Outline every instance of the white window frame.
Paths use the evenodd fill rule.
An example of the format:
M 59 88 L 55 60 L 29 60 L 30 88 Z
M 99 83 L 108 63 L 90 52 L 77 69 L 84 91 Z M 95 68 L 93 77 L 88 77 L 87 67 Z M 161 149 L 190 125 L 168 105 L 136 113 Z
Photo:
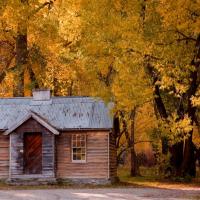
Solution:
M 71 159 L 72 163 L 86 163 L 87 161 L 87 134 L 85 133 L 75 133 L 71 135 Z M 85 143 L 85 160 L 73 160 L 73 149 L 74 148 L 76 148 L 72 146 L 74 145 L 73 144 L 73 136 L 75 135 L 84 135 Z M 78 148 L 77 146 L 76 149 L 77 148 Z

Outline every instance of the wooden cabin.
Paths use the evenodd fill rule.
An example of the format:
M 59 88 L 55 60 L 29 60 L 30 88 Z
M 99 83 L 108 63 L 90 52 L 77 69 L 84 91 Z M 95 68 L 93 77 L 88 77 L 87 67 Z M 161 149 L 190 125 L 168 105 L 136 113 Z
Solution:
M 116 176 L 116 155 L 115 142 L 112 130 L 113 125 L 109 106 L 102 101 L 89 97 L 51 97 L 49 90 L 34 90 L 33 97 L 5 98 L 0 99 L 0 178 L 15 183 L 28 180 L 51 182 L 62 180 L 84 182 L 106 183 L 115 180 Z

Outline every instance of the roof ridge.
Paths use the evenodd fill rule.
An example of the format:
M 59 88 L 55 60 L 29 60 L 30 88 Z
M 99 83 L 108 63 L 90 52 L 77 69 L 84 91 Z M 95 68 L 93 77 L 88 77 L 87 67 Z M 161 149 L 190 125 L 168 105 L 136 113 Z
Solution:
M 51 96 L 51 98 L 95 98 L 97 97 L 87 96 Z M 31 96 L 27 96 L 29 97 L 0 97 L 0 99 L 33 99 L 33 97 Z
M 0 97 L 0 101 L 2 98 L 2 100 L 9 99 L 32 99 L 32 97 Z

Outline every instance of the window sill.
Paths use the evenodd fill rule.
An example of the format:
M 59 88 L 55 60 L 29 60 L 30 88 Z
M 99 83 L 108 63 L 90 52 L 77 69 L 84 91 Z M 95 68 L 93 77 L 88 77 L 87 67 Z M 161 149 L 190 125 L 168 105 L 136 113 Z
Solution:
M 84 164 L 88 162 L 84 161 L 79 160 L 81 161 L 77 160 L 73 160 L 72 163 L 75 163 Z

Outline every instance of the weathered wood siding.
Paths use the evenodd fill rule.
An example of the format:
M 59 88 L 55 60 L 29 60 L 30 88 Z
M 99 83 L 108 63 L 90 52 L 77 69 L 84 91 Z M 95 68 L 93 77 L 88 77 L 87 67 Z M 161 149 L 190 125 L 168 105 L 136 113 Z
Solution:
M 116 154 L 115 141 L 113 135 L 110 133 L 109 141 L 108 138 L 109 131 L 95 131 L 65 132 L 56 137 L 45 128 L 40 125 L 39 123 L 32 119 L 30 119 L 21 126 L 15 130 L 15 132 L 10 135 L 11 137 L 12 154 L 11 167 L 11 178 L 24 178 L 23 161 L 23 153 L 20 153 L 20 150 L 23 149 L 23 136 L 24 132 L 43 132 L 43 177 L 54 177 L 54 170 L 56 166 L 56 178 L 95 178 L 104 179 L 113 178 L 117 176 L 116 158 Z M 86 159 L 86 163 L 72 163 L 71 135 L 76 133 L 83 134 L 87 135 Z M 9 136 L 0 135 L 0 179 L 8 178 L 9 172 Z M 55 147 L 53 146 L 56 138 L 56 154 L 54 158 Z M 56 158 L 56 165 L 53 163 Z M 108 147 L 108 140 L 109 142 L 109 150 Z M 108 164 L 108 159 L 111 161 Z
M 108 131 L 90 131 L 92 132 L 86 131 L 82 131 L 78 132 L 64 132 L 62 133 L 58 136 L 56 136 L 56 143 L 57 151 L 56 155 L 57 159 L 57 178 L 99 178 L 108 179 L 109 174 L 108 163 Z M 86 134 L 87 136 L 86 155 L 86 163 L 73 163 L 72 160 L 71 140 L 72 134 L 76 134 L 77 133 L 82 134 Z
M 48 178 L 50 177 L 54 177 L 55 175 L 55 167 L 54 163 L 55 157 L 54 159 L 55 153 L 55 136 L 44 127 L 38 123 L 38 122 L 33 119 L 29 119 L 12 133 L 10 134 L 11 140 L 11 152 L 10 173 L 10 178 L 21 178 L 25 177 L 24 172 L 24 155 L 22 151 L 23 151 L 24 147 L 24 133 L 27 132 L 41 132 L 42 134 L 42 177 Z
M 0 179 L 4 179 L 8 178 L 9 174 L 9 136 L 2 135 L 2 133 L 0 133 Z
M 111 178 L 116 178 L 117 176 L 117 162 L 116 158 L 117 154 L 116 146 L 115 141 L 116 143 L 115 138 L 113 133 L 110 133 L 109 144 L 110 142 L 109 146 L 109 150 L 110 164 L 110 178 L 113 179 Z

